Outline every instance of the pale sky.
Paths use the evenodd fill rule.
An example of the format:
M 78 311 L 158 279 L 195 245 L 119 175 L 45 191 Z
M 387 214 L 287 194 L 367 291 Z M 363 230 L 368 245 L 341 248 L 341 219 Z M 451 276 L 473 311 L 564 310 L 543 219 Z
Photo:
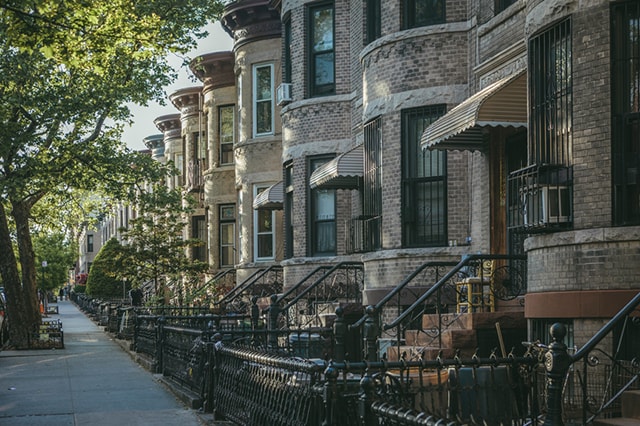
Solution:
M 183 60 L 175 55 L 169 59 L 174 68 L 178 70 L 178 78 L 172 85 L 165 87 L 165 92 L 167 96 L 167 105 L 163 106 L 156 103 L 150 103 L 148 107 L 143 107 L 136 105 L 129 105 L 133 115 L 134 124 L 124 129 L 123 138 L 129 148 L 136 150 L 141 150 L 146 149 L 143 140 L 145 137 L 161 133 L 153 123 L 157 117 L 180 112 L 168 101 L 168 96 L 175 91 L 182 88 L 196 86 L 202 83 L 197 80 L 195 81 L 188 79 L 192 74 L 188 68 L 180 68 Z M 209 34 L 207 38 L 199 41 L 198 48 L 186 55 L 191 59 L 202 54 L 231 50 L 233 40 L 222 28 L 219 21 L 207 27 Z

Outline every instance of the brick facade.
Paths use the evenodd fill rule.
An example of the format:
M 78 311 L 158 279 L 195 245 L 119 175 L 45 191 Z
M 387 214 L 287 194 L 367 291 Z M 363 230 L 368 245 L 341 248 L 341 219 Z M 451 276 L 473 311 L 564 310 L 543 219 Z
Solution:
M 276 109 L 275 134 L 255 138 L 252 133 L 252 65 L 273 62 L 277 86 L 281 78 L 282 40 L 271 31 L 269 37 L 250 37 L 256 23 L 249 15 L 225 16 L 223 22 L 236 41 L 234 52 L 238 135 L 235 149 L 236 163 L 221 185 L 212 175 L 207 188 L 207 202 L 238 200 L 239 254 L 239 281 L 257 266 L 253 260 L 253 186 L 282 180 L 283 164 L 293 164 L 293 257 L 284 260 L 282 211 L 277 212 L 277 253 L 274 261 L 284 266 L 285 288 L 293 286 L 316 266 L 360 258 L 365 266 L 365 303 L 376 303 L 382 290 L 392 288 L 426 260 L 456 260 L 468 253 L 504 253 L 508 248 L 506 176 L 517 167 L 505 164 L 513 153 L 525 157 L 520 166 L 529 166 L 527 155 L 512 145 L 513 135 L 526 137 L 526 127 L 497 121 L 480 124 L 483 142 L 472 150 L 465 146 L 447 151 L 447 239 L 458 241 L 458 247 L 403 247 L 402 150 L 402 112 L 410 108 L 443 104 L 449 111 L 483 89 L 527 69 L 530 40 L 565 18 L 571 18 L 572 76 L 570 165 L 573 169 L 572 228 L 528 235 L 522 250 L 528 257 L 528 296 L 524 310 L 531 320 L 554 317 L 555 312 L 536 296 L 577 292 L 629 291 L 640 287 L 640 231 L 635 227 L 612 227 L 612 175 L 610 2 L 606 0 L 573 1 L 563 0 L 518 0 L 497 14 L 492 0 L 446 1 L 446 23 L 404 30 L 402 0 L 381 1 L 381 36 L 367 45 L 364 40 L 366 14 L 361 0 L 335 0 L 334 16 L 335 93 L 321 97 L 309 96 L 308 8 L 321 2 L 306 0 L 269 1 L 244 3 L 246 7 L 274 3 L 281 17 L 291 21 L 292 102 Z M 309 159 L 318 155 L 338 155 L 363 142 L 363 124 L 379 117 L 382 136 L 382 249 L 364 254 L 347 255 L 348 221 L 363 211 L 359 190 L 337 190 L 336 199 L 337 256 L 309 257 Z M 601 315 L 587 306 L 573 324 L 577 327 L 597 328 Z M 166 145 L 167 158 L 175 158 L 178 150 Z M 236 12 L 244 2 L 235 2 L 226 10 Z M 234 173 L 235 199 L 227 179 Z M 211 106 L 220 105 L 223 94 L 211 99 Z M 528 93 L 516 93 L 527 105 L 531 82 Z M 262 9 L 270 24 L 274 16 Z M 576 342 L 583 340 L 576 332 Z

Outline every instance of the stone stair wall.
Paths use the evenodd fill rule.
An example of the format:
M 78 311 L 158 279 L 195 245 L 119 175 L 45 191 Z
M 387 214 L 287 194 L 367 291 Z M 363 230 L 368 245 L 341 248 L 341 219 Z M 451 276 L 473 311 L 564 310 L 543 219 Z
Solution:
M 621 417 L 617 418 L 603 419 L 597 419 L 593 421 L 593 426 L 636 426 L 640 425 L 640 390 L 630 390 L 624 392 L 621 397 Z
M 404 346 L 392 346 L 387 349 L 387 359 L 391 361 L 398 360 L 404 353 L 407 360 L 423 358 L 428 360 L 434 359 L 439 355 L 446 358 L 453 357 L 458 350 L 461 357 L 470 357 L 480 348 L 491 346 L 498 347 L 498 340 L 496 323 L 499 323 L 503 335 L 515 336 L 522 335 L 521 341 L 526 340 L 526 322 L 523 311 L 513 311 L 468 313 L 459 313 L 443 314 L 441 320 L 437 314 L 430 314 L 422 316 L 422 330 L 405 330 Z M 514 343 L 510 341 L 511 345 L 505 344 L 505 348 L 508 353 Z M 493 336 L 491 340 L 494 344 L 486 344 L 487 336 Z M 440 323 L 442 328 L 442 335 L 438 338 Z M 488 356 L 490 353 L 480 353 L 481 356 Z M 509 340 L 515 340 L 514 336 Z

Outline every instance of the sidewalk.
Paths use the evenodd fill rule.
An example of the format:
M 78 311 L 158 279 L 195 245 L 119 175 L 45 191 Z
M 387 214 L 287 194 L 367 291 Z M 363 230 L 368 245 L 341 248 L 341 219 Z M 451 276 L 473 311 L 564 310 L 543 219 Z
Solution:
M 22 351 L 0 351 L 0 425 L 25 426 L 61 426 L 162 425 L 199 426 L 203 424 L 195 411 L 188 409 L 150 373 L 135 363 L 126 352 L 69 301 L 63 301 L 58 304 L 60 313 L 50 317 L 60 318 L 63 324 L 65 349 Z

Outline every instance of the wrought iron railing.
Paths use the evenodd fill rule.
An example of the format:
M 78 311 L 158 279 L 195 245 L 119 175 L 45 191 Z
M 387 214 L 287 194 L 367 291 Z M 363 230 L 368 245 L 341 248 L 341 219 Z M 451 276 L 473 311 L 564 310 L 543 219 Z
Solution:
M 272 310 L 280 306 L 279 312 L 283 314 L 285 319 L 284 327 L 306 328 L 312 326 L 322 326 L 326 325 L 325 317 L 333 316 L 337 307 L 349 305 L 361 307 L 364 275 L 364 267 L 362 262 L 353 262 L 347 261 L 338 263 L 332 266 L 321 266 L 308 275 L 289 290 L 277 298 L 270 308 Z
M 571 355 L 563 342 L 566 331 L 564 325 L 555 323 L 551 328 L 552 343 L 548 346 L 537 343 L 526 343 L 526 351 L 522 356 L 513 351 L 504 356 L 495 351 L 465 357 L 461 355 L 427 358 L 355 362 L 341 361 L 340 348 L 346 336 L 340 308 L 333 328 L 318 329 L 319 339 L 310 339 L 311 330 L 257 328 L 245 317 L 226 315 L 157 316 L 140 314 L 136 316 L 133 348 L 154 358 L 158 370 L 201 396 L 207 410 L 242 425 L 354 425 L 501 424 L 532 425 L 589 424 L 597 417 L 620 417 L 620 397 L 625 391 L 638 388 L 640 365 L 634 356 L 630 359 L 621 352 L 622 342 L 638 338 L 629 335 L 631 328 L 635 334 L 640 297 L 640 292 L 581 348 Z M 276 347 L 270 346 L 271 336 L 275 336 Z M 478 255 L 469 261 L 484 259 Z M 442 282 L 455 268 L 443 276 Z
M 207 281 L 201 286 L 193 291 L 190 296 L 192 300 L 202 299 L 205 304 L 211 304 L 217 301 L 234 288 L 236 283 L 236 270 L 233 268 L 218 271 L 214 277 Z
M 475 254 L 464 256 L 460 262 L 427 262 L 419 266 L 377 304 L 366 308 L 364 316 L 350 327 L 361 327 L 364 340 L 367 360 L 376 361 L 379 355 L 379 340 L 382 332 L 394 339 L 396 348 L 404 343 L 408 329 L 432 342 L 424 345 L 442 348 L 442 333 L 458 319 L 459 311 L 490 307 L 493 300 L 511 300 L 526 292 L 526 256 Z M 481 286 L 486 285 L 487 293 L 482 295 L 479 301 L 468 300 L 468 287 L 474 283 L 465 283 L 465 278 L 476 277 Z M 393 307 L 398 316 L 388 323 L 382 324 L 382 312 Z M 438 319 L 436 323 L 425 328 L 422 318 L 426 314 L 436 314 Z M 401 300 L 413 300 L 408 307 Z
M 629 389 L 639 389 L 638 380 L 640 373 L 640 360 L 637 353 L 624 356 L 619 352 L 624 340 L 637 340 L 639 334 L 636 328 L 635 333 L 631 333 L 631 324 L 638 324 L 639 320 L 640 292 L 631 300 L 603 327 L 582 347 L 574 355 L 568 355 L 570 362 L 565 371 L 559 371 L 565 378 L 573 375 L 578 379 L 574 384 L 577 388 L 581 397 L 581 403 L 576 404 L 581 410 L 583 424 L 589 424 L 597 417 L 620 417 L 620 411 L 616 410 L 622 394 Z M 603 372 L 607 374 L 591 374 L 591 372 Z M 567 350 L 561 346 L 558 350 Z
M 249 308 L 252 302 L 252 298 L 256 298 L 267 297 L 272 294 L 276 294 L 282 292 L 283 280 L 282 274 L 283 268 L 279 265 L 273 265 L 266 268 L 261 268 L 256 271 L 244 281 L 232 289 L 219 301 L 214 304 L 213 308 L 214 312 L 223 314 L 227 312 L 244 313 L 249 313 Z

